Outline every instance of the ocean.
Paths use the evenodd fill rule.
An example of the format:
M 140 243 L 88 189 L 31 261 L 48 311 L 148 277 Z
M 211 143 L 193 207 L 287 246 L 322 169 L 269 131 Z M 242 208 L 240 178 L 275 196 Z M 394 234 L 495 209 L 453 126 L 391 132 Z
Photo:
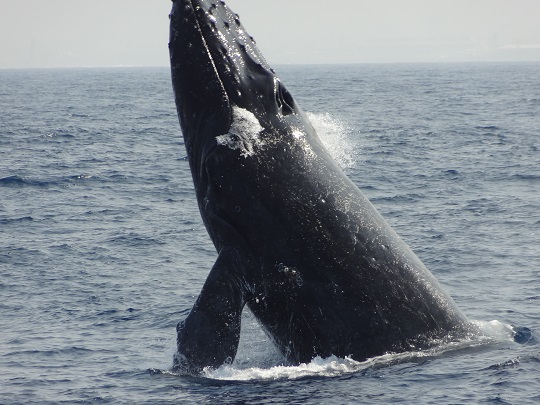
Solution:
M 0 70 L 0 404 L 262 404 L 279 403 L 308 404 L 387 403 L 434 404 L 536 404 L 540 402 L 540 325 L 540 63 L 489 63 L 481 64 L 425 64 L 278 66 L 277 72 L 306 112 L 336 160 L 444 286 L 465 314 L 479 325 L 485 336 L 479 339 L 417 353 L 389 354 L 363 362 L 336 358 L 320 359 L 298 366 L 287 366 L 251 314 L 245 312 L 239 352 L 235 363 L 194 378 L 172 373 L 176 324 L 188 314 L 217 255 L 200 218 L 175 109 L 168 68 Z M 517 330 L 528 331 L 513 339 Z

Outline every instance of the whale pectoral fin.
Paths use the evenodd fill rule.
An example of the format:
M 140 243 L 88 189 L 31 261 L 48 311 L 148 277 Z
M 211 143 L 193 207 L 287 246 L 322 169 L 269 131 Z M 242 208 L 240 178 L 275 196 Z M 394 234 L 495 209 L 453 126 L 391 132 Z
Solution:
M 241 283 L 241 267 L 238 255 L 235 249 L 225 248 L 220 253 L 191 312 L 184 321 L 178 324 L 177 331 L 177 337 L 178 353 L 175 358 L 175 369 L 190 373 L 199 372 L 206 367 L 216 368 L 223 364 L 232 362 L 236 355 L 240 335 L 241 319 L 242 310 L 245 303 Z

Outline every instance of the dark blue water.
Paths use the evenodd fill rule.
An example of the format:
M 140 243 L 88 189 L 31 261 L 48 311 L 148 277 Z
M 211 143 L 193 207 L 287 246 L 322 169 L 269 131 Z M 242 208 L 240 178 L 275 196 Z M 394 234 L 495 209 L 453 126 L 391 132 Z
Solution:
M 382 403 L 456 403 L 533 404 L 540 402 L 540 346 L 527 336 L 516 344 L 512 325 L 529 328 L 538 336 L 540 320 L 540 64 L 288 66 L 277 70 L 312 120 L 340 164 L 447 289 L 464 312 L 481 326 L 485 338 L 423 353 L 391 354 L 362 363 L 346 359 L 316 359 L 310 364 L 288 368 L 250 315 L 246 313 L 237 362 L 195 379 L 170 373 L 175 346 L 175 324 L 188 313 L 216 256 L 199 216 L 175 111 L 168 69 L 0 70 L 0 404 L 93 403 Z

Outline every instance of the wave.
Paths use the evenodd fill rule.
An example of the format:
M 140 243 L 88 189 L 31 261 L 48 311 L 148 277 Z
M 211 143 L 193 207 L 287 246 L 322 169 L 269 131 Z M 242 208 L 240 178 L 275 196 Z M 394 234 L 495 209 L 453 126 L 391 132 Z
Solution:
M 35 179 L 17 175 L 0 178 L 0 187 L 36 187 L 40 188 L 57 187 L 66 187 L 74 183 L 91 180 L 98 180 L 101 178 L 85 173 L 81 174 L 64 177 L 47 179 Z
M 373 203 L 383 202 L 398 203 L 398 204 L 415 202 L 421 200 L 425 196 L 415 193 L 410 193 L 406 194 L 396 195 L 376 197 L 370 198 Z
M 129 234 L 120 235 L 110 239 L 109 240 L 110 243 L 124 246 L 133 247 L 150 247 L 158 245 L 162 245 L 167 244 L 163 241 L 155 238 L 149 237 L 135 233 L 127 233 Z
M 16 186 L 25 185 L 29 182 L 22 177 L 14 175 L 16 176 L 10 176 L 2 178 L 0 178 L 0 187 L 4 186 L 5 187 L 9 187 Z
M 500 127 L 493 125 L 488 125 L 484 126 L 476 126 L 476 129 L 492 131 L 500 131 L 501 129 Z
M 540 180 L 540 174 L 514 174 L 512 177 L 517 180 L 520 180 L 530 182 L 535 182 Z
M 44 137 L 48 139 L 50 138 L 63 139 L 73 139 L 76 137 L 73 134 L 65 132 L 49 132 L 51 133 L 47 133 Z
M 94 350 L 82 347 L 73 346 L 69 347 L 55 349 L 41 350 L 34 349 L 26 350 L 15 351 L 9 352 L 4 355 L 7 357 L 11 356 L 14 357 L 29 356 L 34 357 L 41 356 L 45 357 L 62 356 L 60 355 L 79 356 L 84 355 L 95 352 Z
M 30 222 L 34 220 L 34 218 L 30 216 L 24 216 L 26 217 L 14 218 L 10 218 L 0 219 L 0 224 L 2 225 L 6 225 L 28 222 Z

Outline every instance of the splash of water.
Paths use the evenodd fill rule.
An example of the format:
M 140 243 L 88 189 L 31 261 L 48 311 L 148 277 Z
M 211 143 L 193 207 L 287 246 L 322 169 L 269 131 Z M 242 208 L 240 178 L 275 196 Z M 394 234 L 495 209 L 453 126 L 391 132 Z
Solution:
M 328 113 L 307 113 L 308 117 L 318 134 L 322 142 L 332 156 L 336 161 L 342 170 L 354 167 L 356 158 L 350 137 L 351 133 L 351 129 L 342 121 Z

